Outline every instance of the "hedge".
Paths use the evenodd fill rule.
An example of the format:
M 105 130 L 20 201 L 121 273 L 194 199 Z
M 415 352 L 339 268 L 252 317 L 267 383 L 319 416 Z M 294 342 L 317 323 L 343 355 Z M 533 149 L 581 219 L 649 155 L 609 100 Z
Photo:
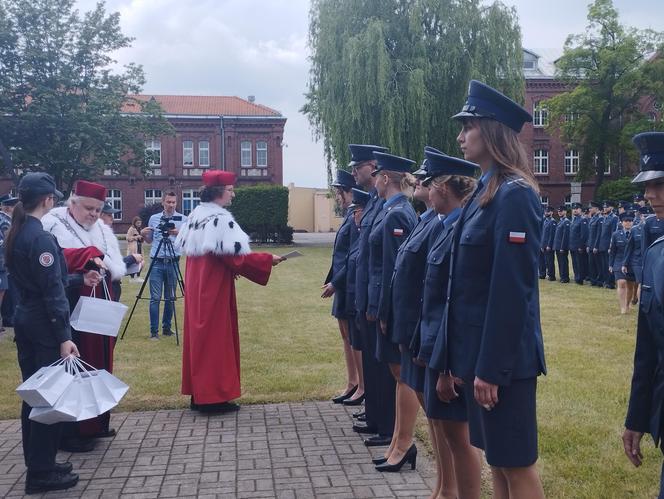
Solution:
M 631 200 L 634 194 L 641 193 L 642 189 L 640 186 L 632 183 L 632 177 L 624 177 L 616 180 L 605 182 L 599 187 L 597 194 L 597 200 Z
M 229 209 L 244 231 L 248 233 L 254 242 L 288 244 L 292 243 L 293 235 L 293 229 L 288 224 L 288 206 L 289 192 L 287 187 L 272 185 L 257 185 L 248 187 L 239 187 L 235 189 L 235 197 Z

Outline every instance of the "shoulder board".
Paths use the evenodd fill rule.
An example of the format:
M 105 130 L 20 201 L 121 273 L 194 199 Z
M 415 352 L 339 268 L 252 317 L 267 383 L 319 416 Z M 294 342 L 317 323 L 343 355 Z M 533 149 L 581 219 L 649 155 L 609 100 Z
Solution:
M 506 185 L 517 185 L 523 187 L 530 187 L 530 185 L 525 181 L 523 177 L 515 177 L 505 181 Z
M 664 236 L 661 236 L 652 243 L 651 246 L 655 245 L 663 241 L 664 241 Z

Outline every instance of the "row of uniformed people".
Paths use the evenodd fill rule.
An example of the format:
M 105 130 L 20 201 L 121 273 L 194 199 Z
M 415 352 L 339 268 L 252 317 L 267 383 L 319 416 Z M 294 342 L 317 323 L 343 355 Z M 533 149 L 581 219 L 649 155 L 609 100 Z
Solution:
M 418 187 L 419 197 L 428 187 L 429 209 L 417 220 L 404 193 L 412 161 L 387 154 L 377 146 L 351 145 L 353 175 L 368 197 L 358 224 L 359 234 L 346 259 L 345 299 L 355 293 L 354 309 L 357 328 L 351 328 L 351 345 L 361 344 L 366 396 L 365 426 L 355 425 L 356 430 L 378 434 L 366 444 L 390 444 L 383 456 L 373 460 L 381 471 L 396 471 L 406 463 L 415 464 L 417 450 L 412 444 L 412 431 L 418 403 L 426 410 L 440 467 L 437 494 L 480 497 L 480 459 L 471 445 L 484 450 L 493 471 L 494 494 L 544 497 L 535 464 L 537 458 L 536 377 L 545 371 L 539 312 L 537 271 L 542 222 L 537 186 L 517 136 L 530 114 L 508 98 L 480 82 L 472 81 L 463 111 L 455 116 L 463 125 L 458 140 L 467 162 L 430 149 L 424 152 L 426 178 Z M 472 176 L 479 165 L 483 173 L 476 187 Z M 354 286 L 347 273 L 355 265 Z

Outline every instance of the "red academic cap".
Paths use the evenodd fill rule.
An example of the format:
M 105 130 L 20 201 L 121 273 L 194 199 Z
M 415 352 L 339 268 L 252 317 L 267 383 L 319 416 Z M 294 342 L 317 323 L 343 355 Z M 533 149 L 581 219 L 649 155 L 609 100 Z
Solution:
M 102 201 L 106 201 L 106 189 L 103 185 L 96 183 L 83 180 L 79 180 L 74 183 L 73 192 L 74 194 L 83 197 L 88 197 L 96 199 Z
M 202 179 L 205 186 L 221 186 L 234 185 L 236 179 L 236 175 L 231 172 L 220 170 L 207 170 L 202 175 Z

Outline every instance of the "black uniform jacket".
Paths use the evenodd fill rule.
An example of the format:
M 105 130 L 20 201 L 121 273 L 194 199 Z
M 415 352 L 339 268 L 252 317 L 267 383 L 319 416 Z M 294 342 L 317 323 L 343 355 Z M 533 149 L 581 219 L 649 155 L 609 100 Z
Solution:
M 332 262 L 326 278 L 324 284 L 332 283 L 336 290 L 342 290 L 345 286 L 346 273 L 347 269 L 345 264 L 350 247 L 351 227 L 351 223 L 353 226 L 353 209 L 348 209 L 344 219 L 336 234 L 333 247 Z
M 362 314 L 367 311 L 368 301 L 369 263 L 369 238 L 375 218 L 382 209 L 384 200 L 378 196 L 375 189 L 370 192 L 372 196 L 365 207 L 360 222 L 360 228 L 358 246 L 358 252 L 356 260 L 355 301 L 356 309 L 358 313 Z

